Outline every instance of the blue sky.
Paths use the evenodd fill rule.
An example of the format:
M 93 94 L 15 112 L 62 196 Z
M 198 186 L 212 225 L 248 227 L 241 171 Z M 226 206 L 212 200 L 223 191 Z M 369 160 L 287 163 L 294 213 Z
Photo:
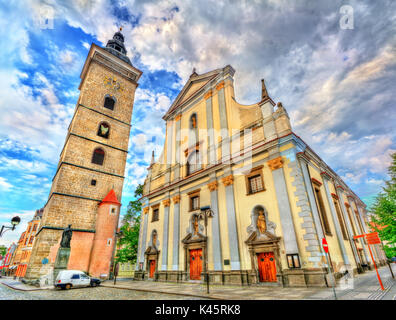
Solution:
M 16 232 L 8 232 L 0 243 L 8 244 L 17 239 L 36 209 L 41 208 L 46 202 L 59 157 L 78 96 L 79 75 L 92 41 L 102 47 L 122 25 L 129 57 L 134 65 L 144 72 L 136 93 L 122 204 L 125 211 L 137 183 L 143 182 L 152 151 L 161 154 L 165 128 L 162 117 L 195 67 L 199 74 L 230 64 L 236 69 L 235 88 L 237 101 L 248 105 L 260 99 L 260 79 L 265 78 L 269 93 L 275 102 L 281 101 L 289 113 L 294 131 L 320 155 L 368 205 L 381 188 L 382 181 L 387 178 L 386 169 L 390 162 L 390 153 L 396 151 L 395 112 L 396 54 L 396 3 L 391 1 L 300 1 L 294 5 L 287 1 L 186 1 L 80 0 L 66 1 L 12 0 L 0 5 L 0 25 L 3 34 L 0 40 L 0 115 L 0 224 L 7 223 L 13 215 L 19 215 L 23 221 Z M 353 8 L 353 29 L 340 29 L 340 7 L 347 4 Z M 49 13 L 50 21 L 42 19 Z

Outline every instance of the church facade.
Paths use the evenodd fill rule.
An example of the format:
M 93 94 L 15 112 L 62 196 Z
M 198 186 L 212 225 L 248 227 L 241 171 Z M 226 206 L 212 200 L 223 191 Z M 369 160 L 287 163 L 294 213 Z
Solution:
M 135 279 L 165 281 L 203 281 L 205 273 L 209 273 L 209 282 L 216 284 L 264 284 L 284 286 L 326 286 L 329 280 L 322 244 L 323 237 L 328 241 L 330 264 L 336 274 L 341 275 L 347 270 L 351 272 L 362 272 L 370 267 L 368 248 L 362 239 L 354 240 L 353 236 L 367 232 L 365 205 L 330 167 L 292 130 L 288 114 L 281 103 L 275 104 L 268 94 L 263 80 L 260 102 L 250 105 L 241 105 L 234 99 L 234 69 L 229 66 L 199 75 L 193 73 L 163 118 L 166 123 L 166 136 L 163 152 L 156 162 L 153 157 L 144 184 L 139 245 L 135 274 Z M 203 218 L 208 212 L 207 228 Z
M 93 276 L 105 278 L 109 276 L 111 260 L 114 254 L 116 229 L 118 225 L 123 185 L 135 90 L 142 72 L 134 67 L 127 56 L 122 33 L 116 32 L 113 39 L 109 40 L 105 48 L 92 44 L 81 74 L 80 93 L 72 120 L 69 126 L 65 142 L 53 181 L 48 200 L 44 208 L 40 227 L 37 233 L 25 278 L 34 280 L 48 274 L 53 270 L 63 231 L 70 224 L 72 231 L 69 258 L 67 268 L 85 271 Z

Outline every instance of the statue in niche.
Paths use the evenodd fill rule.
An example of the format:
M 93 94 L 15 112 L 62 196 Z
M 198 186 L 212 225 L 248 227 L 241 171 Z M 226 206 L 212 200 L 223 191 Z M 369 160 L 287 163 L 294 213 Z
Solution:
M 266 225 L 266 221 L 264 213 L 264 209 L 260 208 L 258 209 L 257 226 L 257 227 L 260 233 L 263 234 L 266 230 L 267 229 Z
M 269 233 L 275 235 L 276 224 L 268 219 L 268 213 L 264 207 L 260 205 L 258 205 L 253 208 L 250 215 L 251 219 L 251 224 L 247 227 L 247 231 L 250 236 L 253 233 L 257 233 L 257 236 L 261 238 L 267 233 Z
M 62 248 L 70 248 L 70 242 L 72 237 L 72 233 L 71 224 L 69 224 L 67 228 L 65 228 L 62 234 L 62 236 L 60 244 L 61 249 Z
M 153 232 L 152 239 L 152 243 L 153 247 L 156 247 L 157 241 L 157 232 Z
M 198 216 L 194 216 L 193 224 L 194 234 L 194 235 L 198 235 L 199 229 Z

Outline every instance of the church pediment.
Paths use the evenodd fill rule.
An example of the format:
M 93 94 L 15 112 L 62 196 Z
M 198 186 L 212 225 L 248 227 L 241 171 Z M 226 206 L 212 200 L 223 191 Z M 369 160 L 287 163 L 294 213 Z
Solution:
M 182 239 L 182 243 L 184 244 L 197 243 L 201 242 L 206 241 L 206 237 L 200 233 L 196 234 L 189 233 L 186 237 Z
M 173 103 L 164 117 L 165 118 L 172 112 L 185 102 L 200 92 L 203 87 L 217 76 L 218 76 L 223 69 L 218 69 L 201 75 L 193 74 L 187 82 Z
M 253 232 L 248 238 L 245 242 L 248 244 L 260 244 L 271 243 L 276 242 L 280 240 L 280 237 L 278 237 L 271 233 L 266 231 L 267 232 L 262 233 L 258 232 Z

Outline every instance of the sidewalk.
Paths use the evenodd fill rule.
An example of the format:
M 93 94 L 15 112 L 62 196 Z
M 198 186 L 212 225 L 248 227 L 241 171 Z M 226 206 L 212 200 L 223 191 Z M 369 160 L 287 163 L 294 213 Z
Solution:
M 4 277 L 0 278 L 0 284 L 2 284 L 10 288 L 15 290 L 26 291 L 30 291 L 45 290 L 50 289 L 45 287 L 43 288 L 27 285 L 17 280 L 14 280 L 13 277 Z
M 197 283 L 178 283 L 147 281 L 118 280 L 115 286 L 112 281 L 106 281 L 101 284 L 105 287 L 150 292 L 189 296 L 211 299 L 242 300 L 300 300 L 304 299 L 313 300 L 333 300 L 334 296 L 332 288 L 295 288 L 269 287 L 257 285 L 247 287 L 210 285 L 210 294 L 206 294 L 206 285 Z M 339 283 L 336 290 L 337 299 L 342 300 L 378 300 L 380 299 L 393 300 L 396 294 L 396 280 L 391 277 L 388 266 L 384 266 L 379 271 L 386 291 L 381 290 L 374 270 L 354 277 L 352 282 L 346 283 L 343 288 Z M 393 266 L 394 273 L 396 274 L 396 267 Z

